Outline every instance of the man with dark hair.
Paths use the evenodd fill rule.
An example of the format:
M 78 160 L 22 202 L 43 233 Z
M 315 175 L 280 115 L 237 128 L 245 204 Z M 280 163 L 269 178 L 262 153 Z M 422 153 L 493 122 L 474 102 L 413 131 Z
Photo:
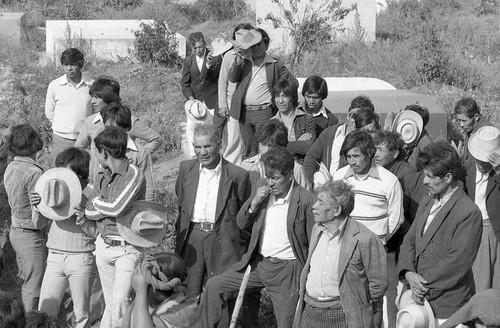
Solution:
M 349 215 L 354 207 L 354 191 L 351 186 L 340 180 L 330 181 L 315 190 L 318 200 L 314 206 L 314 218 L 316 222 L 312 232 L 308 258 L 300 278 L 299 302 L 294 321 L 294 327 L 325 327 L 362 328 L 374 326 L 374 305 L 381 301 L 387 286 L 387 270 L 385 256 L 385 250 L 378 237 L 363 225 L 352 219 Z
M 61 63 L 64 69 L 65 74 L 49 83 L 46 97 L 45 110 L 45 115 L 52 125 L 53 134 L 52 139 L 52 154 L 54 158 L 63 150 L 74 145 L 80 131 L 81 126 L 87 116 L 91 115 L 91 97 L 89 93 L 90 88 L 93 82 L 82 70 L 84 62 L 83 54 L 77 48 L 69 48 L 64 51 L 61 56 Z
M 468 141 L 471 135 L 478 131 L 482 126 L 492 126 L 492 124 L 485 116 L 480 113 L 480 108 L 474 99 L 467 97 L 459 100 L 456 104 L 453 111 L 454 117 L 461 130 L 464 139 L 463 144 L 459 143 L 458 145 L 451 143 L 458 152 L 461 157 L 464 164 L 468 166 L 469 162 L 473 162 L 473 160 L 468 149 Z
M 273 119 L 261 125 L 260 125 L 255 134 L 255 140 L 258 145 L 259 153 L 253 157 L 245 159 L 240 166 L 250 173 L 250 179 L 252 183 L 261 178 L 265 178 L 265 172 L 263 163 L 261 159 L 262 155 L 266 153 L 270 148 L 276 146 L 287 147 L 288 143 L 288 130 L 284 124 L 284 123 L 275 119 Z M 309 184 L 304 172 L 303 167 L 295 161 L 293 170 L 294 174 L 294 178 L 297 183 L 303 187 L 309 190 Z
M 186 262 L 188 275 L 187 280 L 187 297 L 196 297 L 202 292 L 205 281 L 212 277 L 220 274 L 228 269 L 241 258 L 245 251 L 248 243 L 248 233 L 244 233 L 236 224 L 236 215 L 243 204 L 248 198 L 251 190 L 248 172 L 228 162 L 219 154 L 220 146 L 220 141 L 215 128 L 209 125 L 197 124 L 194 131 L 194 148 L 197 158 L 183 161 L 180 166 L 175 188 L 178 199 L 179 215 L 176 225 L 176 251 Z
M 403 222 L 402 189 L 397 177 L 386 169 L 375 162 L 373 158 L 376 151 L 373 139 L 366 131 L 356 130 L 347 135 L 339 153 L 345 158 L 349 165 L 335 172 L 332 178 L 334 180 L 342 180 L 352 185 L 356 196 L 355 206 L 351 217 L 364 225 L 378 236 L 385 246 Z M 395 250 L 391 249 L 387 254 L 387 266 L 395 269 Z M 380 327 L 382 323 L 381 302 L 376 309 L 375 326 Z M 397 281 L 390 285 L 393 292 L 387 302 L 395 302 Z
M 405 150 L 406 154 L 404 158 L 410 165 L 418 170 L 421 170 L 418 166 L 418 157 L 420 152 L 422 152 L 427 145 L 433 142 L 432 138 L 428 132 L 425 128 L 429 121 L 430 117 L 428 109 L 417 104 L 407 105 L 404 110 L 409 110 L 415 112 L 421 116 L 423 123 L 423 128 L 418 140 L 409 145 L 406 145 Z
M 374 143 L 376 148 L 376 152 L 374 157 L 375 163 L 383 167 L 392 173 L 401 181 L 406 176 L 413 173 L 416 173 L 416 169 L 407 163 L 404 159 L 405 155 L 404 142 L 398 133 L 389 131 L 379 131 L 374 138 Z
M 103 168 L 97 175 L 94 186 L 93 192 L 90 196 L 85 211 L 86 217 L 90 220 L 96 220 L 99 234 L 96 240 L 96 261 L 106 306 L 101 322 L 101 328 L 120 327 L 121 318 L 126 310 L 131 289 L 131 277 L 135 267 L 142 257 L 142 249 L 127 242 L 119 233 L 116 222 L 122 218 L 134 201 L 139 200 L 144 200 L 146 189 L 145 179 L 141 170 L 133 164 L 129 164 L 129 160 L 126 156 L 127 146 L 127 132 L 120 127 L 106 127 L 94 140 L 97 151 L 97 159 Z
M 185 98 L 189 100 L 198 100 L 204 103 L 207 108 L 211 110 L 214 115 L 214 125 L 218 131 L 219 137 L 221 137 L 226 118 L 219 115 L 218 108 L 218 80 L 222 60 L 221 56 L 213 57 L 211 52 L 207 49 L 204 35 L 200 32 L 192 32 L 188 38 L 192 53 L 185 58 L 183 63 L 181 83 L 182 91 Z
M 263 29 L 253 29 L 249 31 L 245 30 L 238 31 L 242 36 L 242 43 L 236 48 L 237 54 L 229 73 L 229 78 L 231 82 L 237 83 L 236 88 L 231 101 L 230 116 L 240 121 L 241 133 L 245 146 L 243 158 L 251 157 L 257 154 L 257 145 L 254 140 L 254 136 L 257 126 L 267 121 L 274 115 L 272 107 L 272 90 L 274 86 L 280 78 L 284 78 L 297 87 L 298 87 L 298 81 L 288 70 L 280 59 L 270 56 L 267 52 L 270 40 L 268 35 Z
M 346 136 L 348 134 L 355 129 L 355 115 L 361 107 L 374 110 L 373 102 L 366 96 L 357 96 L 352 100 L 348 110 L 347 122 L 341 125 L 335 125 L 327 128 L 319 135 L 311 148 L 307 153 L 303 163 L 307 178 L 312 185 L 314 182 L 314 174 L 322 169 L 325 170 L 328 176 L 332 176 L 335 172 L 346 164 L 342 159 L 339 151 Z
M 442 323 L 468 301 L 475 292 L 473 273 L 471 269 L 478 250 L 481 238 L 481 211 L 459 186 L 457 178 L 461 169 L 461 161 L 455 150 L 446 141 L 438 141 L 427 146 L 421 156 L 421 161 L 425 176 L 423 181 L 430 194 L 420 202 L 416 217 L 401 246 L 398 268 L 400 280 L 408 284 L 412 292 L 412 299 L 418 304 L 423 304 L 424 297 L 430 304 L 437 320 L 436 326 Z M 460 325 L 456 327 L 466 327 Z
M 294 157 L 283 147 L 273 147 L 261 157 L 265 168 L 266 179 L 259 180 L 253 189 L 251 197 L 247 200 L 238 213 L 237 222 L 241 230 L 252 231 L 250 243 L 247 251 L 239 262 L 222 274 L 212 278 L 208 281 L 201 299 L 199 326 L 205 328 L 219 326 L 225 327 L 228 323 L 221 321 L 223 304 L 236 296 L 243 278 L 245 269 L 249 264 L 251 268 L 246 290 L 248 293 L 265 287 L 272 301 L 275 315 L 279 327 L 291 327 L 298 298 L 299 274 L 306 263 L 310 233 L 314 223 L 312 209 L 315 199 L 314 195 L 298 185 L 293 178 Z
M 0 291 L 0 327 L 11 328 L 25 328 L 26 322 L 25 312 L 22 304 L 16 300 L 16 298 L 10 293 Z

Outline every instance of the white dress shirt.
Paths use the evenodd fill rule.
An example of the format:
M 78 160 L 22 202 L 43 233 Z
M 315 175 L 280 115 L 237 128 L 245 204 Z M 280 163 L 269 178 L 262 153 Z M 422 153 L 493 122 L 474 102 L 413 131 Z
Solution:
M 475 193 L 475 197 L 474 201 L 481 211 L 483 220 L 487 220 L 489 218 L 486 206 L 486 193 L 487 185 L 489 177 L 491 170 L 485 173 L 481 173 L 476 166 Z
M 196 223 L 200 223 L 204 222 L 215 223 L 215 217 L 218 193 L 221 174 L 221 166 L 222 160 L 219 160 L 219 163 L 215 169 L 208 169 L 200 165 L 199 178 L 198 186 L 195 201 L 192 221 Z

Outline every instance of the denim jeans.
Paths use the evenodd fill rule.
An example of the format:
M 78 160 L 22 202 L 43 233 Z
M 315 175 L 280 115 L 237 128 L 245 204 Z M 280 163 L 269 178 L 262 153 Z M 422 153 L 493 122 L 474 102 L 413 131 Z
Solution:
M 91 327 L 90 312 L 90 298 L 91 284 L 96 272 L 95 260 L 92 252 L 74 253 L 49 250 L 46 269 L 42 284 L 40 296 L 39 311 L 44 312 L 54 317 L 57 317 L 64 294 L 69 283 L 73 305 L 72 327 L 81 328 L 87 328 Z
M 142 258 L 142 250 L 131 245 L 121 246 L 111 246 L 104 243 L 102 237 L 98 236 L 96 243 L 96 261 L 106 306 L 99 328 L 114 328 L 121 327 L 121 320 L 129 304 L 129 296 L 131 289 L 131 277 L 136 266 Z
M 22 300 L 26 313 L 37 309 L 40 295 L 40 290 L 44 273 L 47 254 L 46 246 L 46 235 L 44 231 L 38 230 L 32 230 L 12 227 L 9 235 L 11 244 L 16 254 L 16 260 L 18 268 L 18 275 L 23 281 L 21 293 L 22 295 Z

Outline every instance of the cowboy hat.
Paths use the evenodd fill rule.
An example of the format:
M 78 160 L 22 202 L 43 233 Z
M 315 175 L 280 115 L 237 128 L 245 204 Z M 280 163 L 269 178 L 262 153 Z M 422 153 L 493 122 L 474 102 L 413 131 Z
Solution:
M 423 129 L 423 120 L 421 116 L 417 113 L 413 111 L 409 110 L 404 110 L 396 115 L 391 130 L 400 134 L 402 139 L 407 145 L 415 142 L 419 139 Z
M 195 99 L 196 100 L 188 100 L 185 104 L 185 111 L 188 118 L 195 122 L 200 122 L 206 119 L 208 110 L 204 103 L 200 101 Z
M 262 34 L 258 31 L 254 29 L 250 30 L 242 30 L 244 29 L 237 31 L 235 34 L 236 41 L 235 43 L 240 46 L 240 48 L 244 50 L 248 49 L 254 45 L 258 44 L 262 39 Z
M 223 54 L 227 51 L 231 49 L 233 47 L 232 43 L 228 42 L 227 42 L 221 37 L 219 37 L 214 39 L 211 43 L 212 49 L 212 56 L 218 56 Z
M 479 130 L 470 136 L 468 143 L 468 147 L 469 151 L 473 157 L 480 161 L 487 162 L 487 158 L 489 154 L 493 151 L 500 151 L 500 131 L 496 127 L 492 126 L 485 126 L 478 129 Z
M 130 209 L 122 216 L 116 219 L 119 234 L 130 244 L 140 247 L 150 247 L 158 245 L 162 240 L 165 234 L 167 223 L 167 219 L 166 208 L 160 204 L 148 201 L 137 201 L 132 204 Z
M 71 169 L 65 168 L 53 168 L 42 174 L 35 184 L 34 191 L 40 195 L 41 201 L 37 206 L 38 211 L 47 218 L 57 221 L 64 220 L 72 216 L 77 211 L 73 208 L 81 203 L 82 194 L 82 190 L 79 178 Z
M 397 315 L 396 324 L 396 328 L 436 328 L 436 320 L 432 309 L 430 305 L 426 299 L 424 299 L 424 305 L 418 305 L 413 301 L 412 297 L 412 291 L 407 289 L 402 295 L 399 302 L 399 311 Z

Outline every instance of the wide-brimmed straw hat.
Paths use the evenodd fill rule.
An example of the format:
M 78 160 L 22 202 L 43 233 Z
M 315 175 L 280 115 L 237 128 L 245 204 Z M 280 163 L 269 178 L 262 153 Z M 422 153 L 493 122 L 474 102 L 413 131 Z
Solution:
M 397 315 L 396 324 L 396 328 L 436 328 L 436 320 L 432 309 L 428 301 L 424 299 L 424 305 L 417 305 L 411 297 L 412 293 L 412 290 L 408 290 L 403 293 L 400 299 L 399 306 L 399 311 Z
M 71 169 L 65 168 L 53 168 L 42 174 L 35 184 L 34 191 L 40 195 L 42 201 L 37 206 L 38 211 L 47 218 L 58 221 L 67 219 L 73 215 L 77 211 L 73 208 L 81 203 L 82 194 L 82 190 L 79 178 Z
M 118 217 L 116 221 L 119 234 L 130 244 L 141 247 L 150 247 L 158 245 L 162 240 L 165 234 L 167 223 L 167 219 L 166 208 L 160 204 L 148 201 L 135 201 L 125 215 Z
M 188 100 L 185 104 L 185 111 L 188 118 L 189 119 L 195 122 L 200 122 L 204 121 L 207 117 L 207 114 L 208 110 L 204 103 L 200 101 L 195 99 L 196 100 Z
M 256 29 L 248 30 L 243 30 L 243 29 L 236 32 L 235 35 L 236 40 L 235 43 L 240 46 L 240 48 L 244 50 L 248 49 L 252 46 L 258 44 L 262 39 L 262 34 L 258 31 Z
M 500 151 L 500 131 L 496 127 L 492 126 L 485 126 L 478 129 L 478 131 L 471 135 L 468 142 L 468 147 L 469 151 L 473 157 L 481 161 L 486 162 L 488 161 L 487 156 L 493 151 Z
M 417 113 L 413 111 L 409 110 L 405 110 L 397 114 L 392 124 L 391 130 L 400 134 L 403 141 L 408 145 L 412 144 L 419 140 L 423 129 L 423 120 L 421 116 Z
M 218 56 L 223 54 L 227 51 L 231 49 L 233 46 L 233 44 L 224 40 L 224 38 L 220 37 L 213 39 L 211 43 L 212 49 L 212 56 Z

